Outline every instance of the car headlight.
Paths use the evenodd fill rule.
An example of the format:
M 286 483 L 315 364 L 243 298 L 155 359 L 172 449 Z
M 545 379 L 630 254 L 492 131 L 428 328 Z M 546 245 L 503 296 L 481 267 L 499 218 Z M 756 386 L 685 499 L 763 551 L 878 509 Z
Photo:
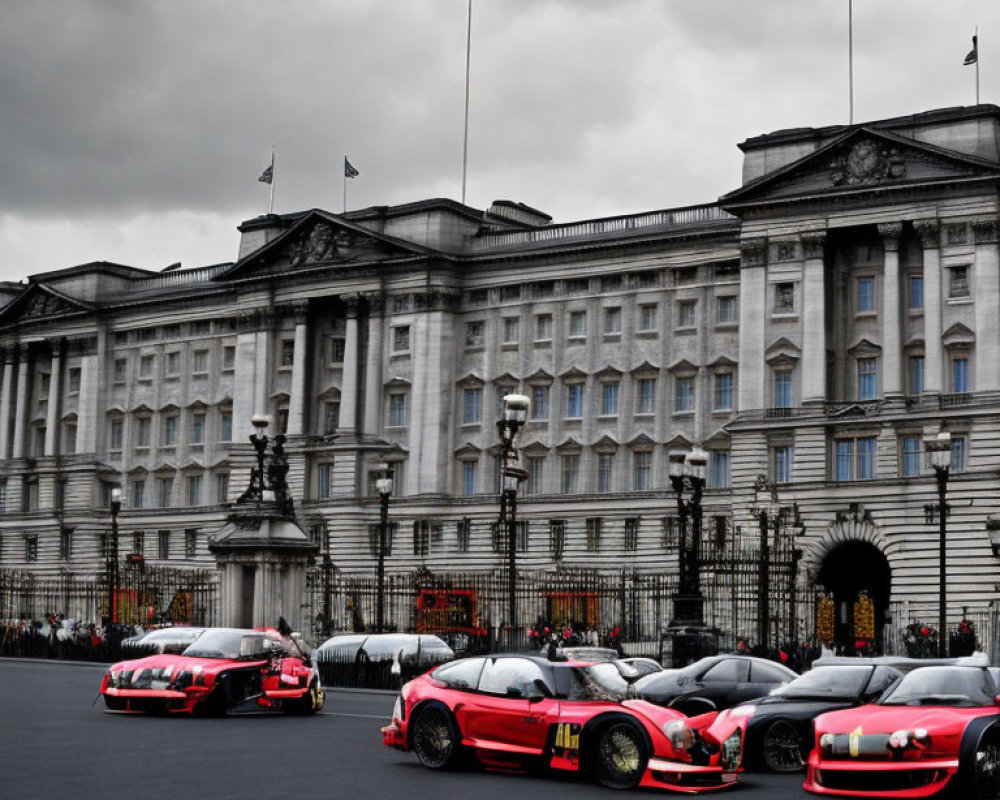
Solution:
M 833 749 L 835 738 L 834 734 L 829 733 L 825 733 L 820 736 L 819 743 L 820 748 L 827 750 Z
M 682 720 L 671 720 L 664 725 L 662 729 L 664 734 L 670 742 L 673 748 L 687 752 L 694 746 L 696 739 L 696 732 L 691 728 Z
M 735 731 L 724 741 L 721 748 L 720 761 L 721 766 L 726 770 L 735 770 L 739 766 L 742 753 L 742 736 L 740 731 Z
M 889 737 L 888 742 L 888 747 L 896 749 L 904 749 L 911 743 L 925 743 L 929 741 L 929 734 L 926 728 L 917 728 L 910 730 L 907 729 L 894 731 Z
M 170 688 L 176 691 L 181 691 L 193 684 L 193 677 L 191 673 L 182 669 L 176 671 L 172 677 Z

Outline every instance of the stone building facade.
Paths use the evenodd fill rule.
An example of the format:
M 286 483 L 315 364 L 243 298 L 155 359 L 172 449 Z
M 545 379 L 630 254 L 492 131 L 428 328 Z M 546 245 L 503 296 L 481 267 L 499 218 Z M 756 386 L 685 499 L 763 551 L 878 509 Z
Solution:
M 945 429 L 952 435 L 948 569 L 950 622 L 966 607 L 983 613 L 1000 598 L 991 520 L 1000 510 L 997 494 L 1000 417 L 1000 264 L 997 185 L 1000 180 L 1000 108 L 986 104 L 855 125 L 781 131 L 745 140 L 742 186 L 711 204 L 563 224 L 525 205 L 500 200 L 485 212 L 442 199 L 335 214 L 320 209 L 248 220 L 235 262 L 155 273 L 101 261 L 1 286 L 0 471 L 0 567 L 44 574 L 95 573 L 103 567 L 110 487 L 123 487 L 120 551 L 174 566 L 211 566 L 207 539 L 246 484 L 252 415 L 267 412 L 286 436 L 298 520 L 341 574 L 373 572 L 378 500 L 372 470 L 388 457 L 396 464 L 390 571 L 498 571 L 505 556 L 490 528 L 496 516 L 499 398 L 514 390 L 532 398 L 531 416 L 519 443 L 528 475 L 518 506 L 525 529 L 518 556 L 523 570 L 579 568 L 676 573 L 675 499 L 667 473 L 668 452 L 700 444 L 710 454 L 703 503 L 706 530 L 750 544 L 759 536 L 751 506 L 754 478 L 764 472 L 800 516 L 801 586 L 823 585 L 845 598 L 863 584 L 875 594 L 879 615 L 936 618 L 939 533 L 926 508 L 936 501 L 935 479 L 923 462 L 923 435 Z

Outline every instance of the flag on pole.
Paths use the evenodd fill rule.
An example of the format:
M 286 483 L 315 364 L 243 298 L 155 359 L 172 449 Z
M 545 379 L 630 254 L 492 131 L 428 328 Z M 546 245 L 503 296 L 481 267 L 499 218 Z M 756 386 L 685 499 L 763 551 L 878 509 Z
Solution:
M 352 178 L 356 177 L 360 174 L 358 170 L 351 165 L 346 156 L 345 155 L 344 162 L 344 176 L 347 178 Z
M 272 160 L 272 162 L 262 173 L 259 177 L 258 180 L 267 184 L 272 184 L 273 180 L 274 165 Z
M 972 38 L 972 42 L 973 46 L 971 51 L 966 56 L 962 65 L 972 65 L 978 63 L 978 38 L 975 34 Z

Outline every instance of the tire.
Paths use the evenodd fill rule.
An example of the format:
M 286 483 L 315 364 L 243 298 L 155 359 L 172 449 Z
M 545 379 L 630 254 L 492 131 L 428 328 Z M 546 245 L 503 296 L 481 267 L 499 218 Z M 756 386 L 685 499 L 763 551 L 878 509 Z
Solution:
M 435 770 L 448 769 L 456 764 L 460 748 L 460 740 L 458 728 L 450 712 L 443 706 L 436 703 L 422 707 L 411 722 L 410 746 L 423 766 Z
M 1000 739 L 995 735 L 986 734 L 982 737 L 976 748 L 972 769 L 971 783 L 976 798 L 994 798 L 1000 795 Z
M 633 725 L 623 722 L 616 722 L 602 728 L 597 732 L 590 751 L 590 759 L 591 771 L 596 781 L 607 788 L 618 789 L 629 789 L 635 787 L 643 777 L 648 759 L 647 745 L 642 735 Z
M 303 715 L 316 714 L 322 709 L 325 703 L 325 693 L 320 683 L 314 678 L 310 684 L 309 689 L 301 698 L 287 701 L 286 710 L 288 714 Z
M 805 765 L 803 754 L 804 737 L 789 720 L 779 719 L 770 723 L 764 730 L 761 737 L 760 755 L 762 764 L 769 770 L 778 773 L 789 773 L 801 771 Z

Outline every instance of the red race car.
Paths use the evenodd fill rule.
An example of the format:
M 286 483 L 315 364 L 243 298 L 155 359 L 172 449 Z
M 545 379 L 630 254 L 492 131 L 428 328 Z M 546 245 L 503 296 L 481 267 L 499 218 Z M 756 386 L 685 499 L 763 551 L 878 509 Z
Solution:
M 985 666 L 925 666 L 910 672 L 873 704 L 826 713 L 816 718 L 814 745 L 809 757 L 804 789 L 816 793 L 846 796 L 911 798 L 931 796 L 950 785 L 961 798 L 996 797 L 1000 790 L 1000 700 L 993 672 Z
M 694 792 L 736 785 L 742 751 L 743 729 L 741 720 L 715 726 L 716 712 L 693 717 L 631 697 L 631 669 L 614 662 L 550 661 L 540 657 L 510 654 L 468 658 L 449 662 L 405 684 L 397 699 L 390 724 L 382 729 L 383 745 L 414 752 L 424 766 L 437 770 L 455 765 L 464 752 L 473 753 L 484 766 L 506 770 L 538 766 L 588 774 L 605 786 L 618 789 L 639 786 Z
M 211 628 L 206 630 L 180 654 L 160 654 L 113 664 L 103 678 L 100 689 L 109 710 L 125 712 L 212 714 L 251 712 L 315 713 L 323 707 L 324 693 L 316 667 L 304 652 L 289 652 L 295 648 L 295 639 L 290 647 L 275 630 L 267 629 L 254 630 L 242 629 Z

